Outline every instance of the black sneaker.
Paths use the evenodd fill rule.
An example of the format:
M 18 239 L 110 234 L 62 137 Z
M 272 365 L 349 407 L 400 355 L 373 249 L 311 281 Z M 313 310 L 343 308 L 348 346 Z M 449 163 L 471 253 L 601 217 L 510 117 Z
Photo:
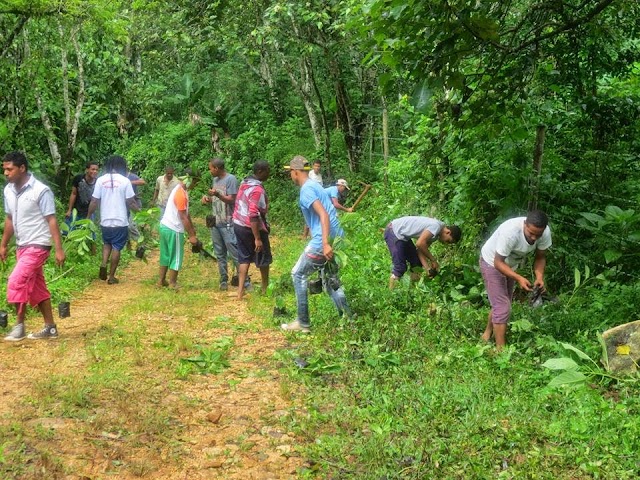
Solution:
M 108 275 L 107 272 L 107 268 L 101 266 L 99 270 L 99 279 L 105 281 L 103 280 L 107 280 Z
M 52 324 L 53 325 L 46 325 L 41 331 L 34 333 L 29 334 L 27 338 L 30 339 L 43 339 L 58 338 L 58 331 L 56 325 Z

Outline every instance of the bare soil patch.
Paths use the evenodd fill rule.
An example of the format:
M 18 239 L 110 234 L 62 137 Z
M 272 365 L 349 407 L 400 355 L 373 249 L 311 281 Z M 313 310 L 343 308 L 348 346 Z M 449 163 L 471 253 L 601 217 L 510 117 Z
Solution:
M 147 264 L 135 260 L 121 272 L 118 286 L 97 280 L 71 300 L 71 317 L 59 321 L 60 338 L 48 341 L 0 342 L 0 352 L 5 366 L 0 387 L 0 428 L 13 434 L 5 442 L 4 460 L 17 459 L 22 463 L 7 470 L 10 478 L 62 478 L 66 479 L 139 478 L 170 479 L 294 479 L 304 462 L 296 452 L 297 438 L 284 428 L 282 419 L 294 411 L 273 354 L 287 344 L 285 336 L 248 312 L 247 305 L 217 291 L 217 270 L 214 264 L 189 255 L 181 276 L 182 289 L 175 293 L 156 287 L 157 261 L 153 253 Z M 192 374 L 180 379 L 175 370 L 179 358 L 193 356 L 194 345 L 211 345 L 221 338 L 232 339 L 227 368 L 214 375 Z M 39 328 L 42 319 L 30 316 L 27 323 L 28 332 Z

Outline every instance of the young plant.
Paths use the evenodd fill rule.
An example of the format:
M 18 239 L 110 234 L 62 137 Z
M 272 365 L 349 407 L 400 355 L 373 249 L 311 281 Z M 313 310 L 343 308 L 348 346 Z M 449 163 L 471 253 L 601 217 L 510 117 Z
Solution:
M 606 346 L 601 335 L 597 335 L 602 348 L 602 360 L 604 368 L 601 366 L 588 355 L 579 349 L 567 343 L 559 343 L 566 351 L 571 352 L 578 358 L 578 362 L 569 356 L 554 358 L 547 360 L 543 365 L 546 369 L 562 372 L 551 380 L 548 385 L 552 387 L 584 385 L 587 381 L 601 381 L 613 379 L 618 380 L 618 378 L 608 373 L 608 356 Z
M 95 239 L 98 231 L 97 227 L 91 219 L 77 219 L 77 212 L 74 208 L 70 224 L 63 222 L 59 225 L 63 235 L 65 251 L 71 256 L 75 256 L 79 258 L 83 258 L 90 253 L 95 250 Z
M 230 349 L 233 344 L 233 340 L 229 337 L 223 337 L 209 347 L 201 346 L 197 346 L 199 353 L 197 356 L 181 359 L 181 364 L 189 364 L 201 374 L 218 374 L 224 369 L 229 367 L 228 354 Z M 188 374 L 192 369 L 186 369 Z

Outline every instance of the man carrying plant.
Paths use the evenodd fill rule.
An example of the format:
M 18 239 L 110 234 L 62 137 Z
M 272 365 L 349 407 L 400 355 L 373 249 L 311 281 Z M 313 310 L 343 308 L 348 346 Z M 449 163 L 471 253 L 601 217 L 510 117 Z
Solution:
M 226 171 L 224 159 L 214 158 L 209 161 L 209 170 L 213 178 L 212 187 L 202 199 L 202 204 L 211 204 L 213 221 L 208 224 L 210 229 L 214 252 L 217 260 L 220 278 L 219 288 L 223 291 L 228 290 L 228 277 L 227 258 L 230 257 L 236 271 L 238 262 L 237 243 L 232 223 L 232 219 L 238 186 L 236 177 Z M 251 287 L 248 279 L 244 288 Z
M 55 249 L 56 265 L 61 266 L 65 260 L 65 255 L 62 245 L 59 227 L 56 219 L 54 197 L 51 189 L 36 179 L 28 170 L 28 160 L 22 152 L 10 152 L 3 157 L 3 170 L 8 183 L 4 190 L 5 219 L 3 235 L 0 244 L 0 260 L 6 261 L 9 240 L 15 235 L 17 261 L 7 283 L 7 302 L 16 306 L 16 324 L 4 340 L 19 341 L 26 337 L 24 322 L 27 303 L 38 307 L 44 319 L 44 327 L 40 332 L 28 334 L 30 339 L 49 339 L 58 337 L 58 331 L 53 319 L 50 296 L 44 276 L 43 266 L 50 254 L 52 243 Z
M 335 262 L 333 248 L 331 242 L 336 237 L 341 237 L 344 233 L 338 220 L 336 211 L 327 194 L 321 186 L 309 178 L 310 167 L 307 159 L 302 156 L 295 156 L 285 168 L 290 171 L 291 178 L 296 185 L 300 187 L 299 205 L 312 237 L 292 270 L 292 276 L 297 304 L 297 318 L 293 322 L 281 325 L 282 330 L 310 333 L 310 323 L 308 307 L 308 293 L 307 288 L 309 274 L 322 269 L 331 270 L 332 282 L 326 282 L 325 291 L 330 295 L 340 314 L 350 315 L 345 293 L 337 278 L 338 267 Z
M 488 343 L 493 334 L 495 338 L 497 350 L 501 350 L 506 343 L 506 328 L 509 320 L 513 293 L 516 281 L 525 291 L 532 291 L 532 283 L 526 278 L 515 272 L 529 253 L 535 252 L 534 267 L 535 278 L 533 286 L 544 290 L 544 273 L 546 265 L 546 251 L 552 244 L 551 235 L 547 215 L 540 210 L 530 211 L 527 216 L 510 219 L 502 223 L 481 248 L 480 267 L 491 307 L 486 328 L 481 339 Z
M 253 168 L 253 174 L 245 178 L 240 185 L 236 199 L 233 217 L 234 231 L 237 241 L 239 284 L 237 296 L 238 300 L 242 300 L 244 293 L 244 284 L 246 280 L 250 263 L 255 262 L 256 267 L 260 270 L 262 293 L 265 294 L 269 281 L 269 271 L 272 257 L 269 239 L 270 229 L 266 218 L 268 211 L 268 198 L 262 182 L 268 179 L 270 171 L 269 164 L 265 161 L 257 161 Z
M 443 222 L 434 218 L 419 216 L 407 216 L 394 219 L 385 229 L 384 237 L 392 258 L 392 270 L 388 287 L 392 290 L 407 270 L 407 263 L 411 270 L 410 274 L 412 282 L 418 281 L 421 274 L 412 270 L 416 267 L 422 267 L 430 276 L 434 276 L 439 270 L 439 265 L 430 250 L 430 246 L 437 240 L 446 244 L 457 243 L 461 237 L 461 229 L 455 225 L 446 226 Z M 412 239 L 416 239 L 415 245 Z
M 72 190 L 69 199 L 68 208 L 65 214 L 65 219 L 71 227 L 73 209 L 77 210 L 75 220 L 79 220 L 88 218 L 87 216 L 89 204 L 91 200 L 99 170 L 99 164 L 95 161 L 91 161 L 86 163 L 85 173 L 75 176 L 72 182 Z
M 99 278 L 106 281 L 109 285 L 120 283 L 114 275 L 119 264 L 122 249 L 126 246 L 128 239 L 128 208 L 134 211 L 139 210 L 130 180 L 126 177 L 127 167 L 125 159 L 120 156 L 110 156 L 105 164 L 105 174 L 97 179 L 88 212 L 89 217 L 100 207 L 100 223 L 103 241 L 102 260 L 99 272 Z
M 177 289 L 177 282 L 178 274 L 183 262 L 184 254 L 184 239 L 186 230 L 190 244 L 195 247 L 199 242 L 189 212 L 189 204 L 188 189 L 191 183 L 189 174 L 179 178 L 179 182 L 169 196 L 164 213 L 159 226 L 160 240 L 160 262 L 158 286 Z

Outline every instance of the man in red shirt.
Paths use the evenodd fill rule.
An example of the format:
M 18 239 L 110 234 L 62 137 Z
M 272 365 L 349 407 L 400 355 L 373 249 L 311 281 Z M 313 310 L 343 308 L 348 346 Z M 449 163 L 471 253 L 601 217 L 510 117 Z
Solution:
M 272 257 L 269 240 L 269 226 L 266 219 L 268 208 L 268 198 L 262 183 L 268 179 L 270 171 L 269 164 L 265 161 L 257 161 L 252 169 L 254 173 L 243 180 L 236 196 L 233 218 L 234 230 L 237 242 L 238 257 L 239 285 L 237 297 L 240 301 L 243 297 L 249 266 L 252 260 L 261 273 L 261 282 L 262 292 L 265 293 L 269 282 L 269 267 L 272 262 Z

